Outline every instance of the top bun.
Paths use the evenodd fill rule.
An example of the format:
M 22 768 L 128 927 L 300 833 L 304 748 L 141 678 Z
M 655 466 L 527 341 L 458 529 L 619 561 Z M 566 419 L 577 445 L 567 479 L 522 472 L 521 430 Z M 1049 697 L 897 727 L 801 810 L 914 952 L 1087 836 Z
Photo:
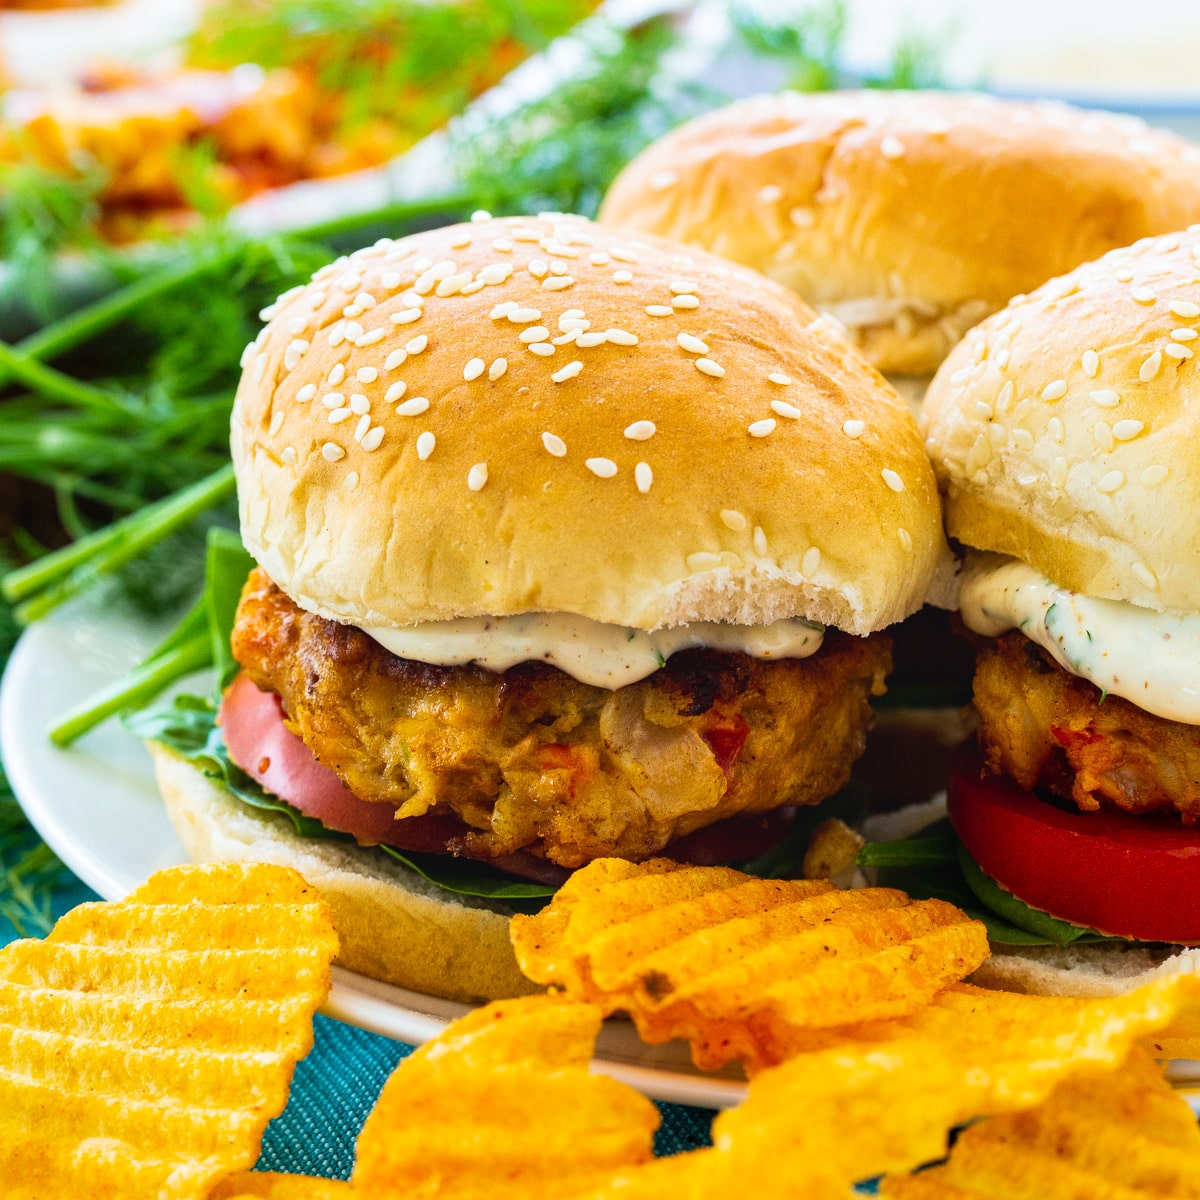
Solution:
M 1009 102 L 974 94 L 868 91 L 814 95 L 786 93 L 756 97 L 695 119 L 651 146 L 619 175 L 603 204 L 602 221 L 677 238 L 758 269 L 844 322 L 869 359 L 884 373 L 930 375 L 967 329 L 1012 298 L 1088 260 L 1147 235 L 1166 233 L 1200 219 L 1200 149 L 1131 117 L 1081 111 L 1061 104 Z
M 559 215 L 493 220 L 480 213 L 475 222 L 378 243 L 317 272 L 313 283 L 284 296 L 247 356 L 231 424 L 244 542 L 273 580 L 302 606 L 343 623 L 388 627 L 465 616 L 557 611 L 646 630 L 703 620 L 755 624 L 800 615 L 861 635 L 900 619 L 919 606 L 944 547 L 936 485 L 915 422 L 894 392 L 837 331 L 791 293 L 744 269 L 656 238 L 636 242 L 581 219 Z
M 1200 611 L 1200 382 L 1195 351 L 1200 344 L 1200 237 L 1199 225 L 1185 233 L 1147 240 L 1107 255 L 1019 299 L 971 332 L 949 357 L 929 388 L 923 412 L 928 448 L 946 492 L 947 531 L 967 545 L 1020 558 L 1063 587 L 1091 596 L 1128 601 L 1154 610 Z

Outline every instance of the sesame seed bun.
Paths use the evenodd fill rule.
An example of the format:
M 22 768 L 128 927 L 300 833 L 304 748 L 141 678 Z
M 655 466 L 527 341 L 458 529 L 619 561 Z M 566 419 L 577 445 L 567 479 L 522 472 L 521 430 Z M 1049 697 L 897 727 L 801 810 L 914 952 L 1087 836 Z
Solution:
M 966 545 L 1020 558 L 1063 587 L 1091 596 L 1126 601 L 1151 609 L 1194 613 L 1200 606 L 1200 427 L 1195 410 L 1200 323 L 1200 226 L 1107 254 L 1016 301 L 973 331 L 945 362 L 927 393 L 923 414 L 928 448 L 945 491 L 948 532 Z
M 245 544 L 275 582 L 303 607 L 346 624 L 389 627 L 456 617 L 550 610 L 646 630 L 703 620 L 755 624 L 798 615 L 865 635 L 919 608 L 944 550 L 936 485 L 915 422 L 898 396 L 833 327 L 778 284 L 709 255 L 652 237 L 635 241 L 580 218 L 546 217 L 484 220 L 380 243 L 319 272 L 312 284 L 282 298 L 261 337 L 247 351 L 231 429 Z
M 884 373 L 930 375 L 968 328 L 1015 296 L 1113 248 L 1185 226 L 1200 217 L 1200 148 L 1133 118 L 1045 103 L 1017 103 L 971 94 L 869 91 L 819 95 L 788 93 L 755 97 L 695 119 L 648 148 L 615 180 L 601 211 L 603 222 L 673 237 L 758 269 L 844 322 L 869 359 Z

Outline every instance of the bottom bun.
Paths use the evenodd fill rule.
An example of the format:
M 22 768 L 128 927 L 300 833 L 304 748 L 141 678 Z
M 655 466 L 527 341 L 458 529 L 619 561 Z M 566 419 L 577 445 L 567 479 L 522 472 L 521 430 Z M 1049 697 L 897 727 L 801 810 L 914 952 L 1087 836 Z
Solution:
M 1020 953 L 994 953 L 971 977 L 970 982 L 983 987 L 1041 995 L 1091 997 L 1114 996 L 1128 992 L 1157 977 L 1179 973 L 1200 973 L 1200 948 L 1171 948 L 1134 944 L 1128 946 L 1094 943 L 1080 946 L 1044 946 L 1023 948 Z
M 448 893 L 381 853 L 363 850 L 348 843 L 298 837 L 286 815 L 256 810 L 231 797 L 186 760 L 158 744 L 148 743 L 169 817 L 192 861 L 254 861 L 292 866 L 319 890 L 331 909 L 340 940 L 339 965 L 351 971 L 418 992 L 471 1003 L 517 996 L 539 990 L 519 972 L 509 938 L 507 909 L 490 901 Z

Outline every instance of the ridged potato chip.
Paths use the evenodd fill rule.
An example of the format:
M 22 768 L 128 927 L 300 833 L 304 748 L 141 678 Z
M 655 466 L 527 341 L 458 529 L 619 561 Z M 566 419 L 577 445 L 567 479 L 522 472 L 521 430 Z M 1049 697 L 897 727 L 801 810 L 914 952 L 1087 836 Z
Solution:
M 454 1023 L 447 1031 L 402 1062 L 385 1087 L 358 1140 L 353 1186 L 372 1200 L 411 1199 L 472 1200 L 508 1195 L 528 1200 L 558 1200 L 587 1191 L 624 1168 L 649 1160 L 659 1116 L 653 1104 L 634 1090 L 587 1069 L 602 1017 L 596 1008 L 551 995 L 491 1003 Z
M 294 1063 L 312 1047 L 312 1015 L 327 993 L 337 941 L 326 906 L 298 874 L 286 868 L 238 864 L 178 867 L 159 873 L 123 902 L 84 904 L 63 917 L 44 941 L 16 941 L 0 952 L 0 1194 L 12 1197 L 200 1198 L 221 1178 L 254 1165 L 266 1123 L 284 1109 Z
M 207 1200 L 351 1200 L 356 1194 L 349 1183 L 319 1178 L 261 1172 L 246 1172 L 226 1180 L 208 1195 Z
M 880 1194 L 900 1200 L 1130 1200 L 1136 1197 L 1200 1199 L 1200 1128 L 1188 1104 L 1170 1088 L 1151 1059 L 1136 1050 L 1120 1069 L 1100 1079 L 1071 1078 L 1062 1083 L 1036 1108 L 979 1122 L 961 1133 L 945 1163 L 914 1176 L 891 1176 L 883 1181 Z
M 988 956 L 986 929 L 953 906 L 938 900 L 913 901 L 901 892 L 881 887 L 842 892 L 826 881 L 763 880 L 724 868 L 688 867 L 658 859 L 640 865 L 600 859 L 575 873 L 541 914 L 512 918 L 512 939 L 521 968 L 535 982 L 556 985 L 607 1013 L 627 1010 L 644 1040 L 656 1043 L 679 1037 L 691 1042 L 696 1065 L 709 1070 L 737 1057 L 752 1071 L 782 1061 L 805 1047 L 812 1030 L 906 1015 L 917 1010 L 945 987 L 965 977 Z

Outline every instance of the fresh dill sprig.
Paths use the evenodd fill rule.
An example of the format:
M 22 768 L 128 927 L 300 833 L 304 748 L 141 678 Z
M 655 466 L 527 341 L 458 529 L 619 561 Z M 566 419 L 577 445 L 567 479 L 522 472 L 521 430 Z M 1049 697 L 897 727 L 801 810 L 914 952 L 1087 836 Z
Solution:
M 749 5 L 737 4 L 731 10 L 731 20 L 736 33 L 755 55 L 780 62 L 786 68 L 785 87 L 800 91 L 825 91 L 837 87 L 842 77 L 841 58 L 847 23 L 846 0 L 821 0 L 786 20 L 766 18 Z

